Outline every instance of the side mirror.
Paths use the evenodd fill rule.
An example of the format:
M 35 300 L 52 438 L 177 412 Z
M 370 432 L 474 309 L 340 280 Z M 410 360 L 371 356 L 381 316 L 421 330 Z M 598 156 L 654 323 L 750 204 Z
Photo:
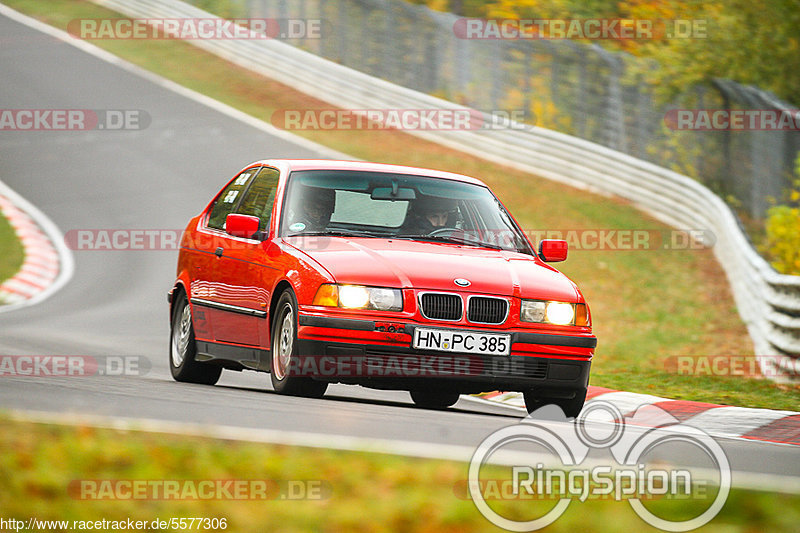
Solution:
M 564 240 L 548 239 L 540 240 L 539 249 L 539 254 L 542 260 L 548 262 L 559 262 L 567 259 L 568 249 L 568 243 Z
M 225 224 L 226 232 L 233 236 L 246 238 L 250 238 L 258 231 L 260 222 L 259 218 L 254 216 L 233 213 L 228 215 L 227 215 Z

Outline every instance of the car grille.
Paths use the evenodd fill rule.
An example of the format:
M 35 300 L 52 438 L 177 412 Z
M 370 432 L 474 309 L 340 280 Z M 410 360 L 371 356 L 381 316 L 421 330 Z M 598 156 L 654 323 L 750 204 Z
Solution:
M 476 296 L 469 298 L 468 311 L 467 317 L 470 322 L 489 324 L 499 324 L 504 322 L 506 318 L 508 310 L 508 304 L 507 300 L 498 298 Z
M 548 362 L 542 359 L 531 357 L 522 357 L 517 359 L 513 365 L 509 365 L 507 372 L 497 372 L 498 375 L 502 375 L 516 377 L 526 377 L 538 379 L 543 379 L 547 376 L 548 366 Z
M 462 301 L 460 296 L 452 294 L 426 293 L 421 296 L 421 306 L 422 314 L 427 318 L 437 320 L 460 320 L 462 316 Z

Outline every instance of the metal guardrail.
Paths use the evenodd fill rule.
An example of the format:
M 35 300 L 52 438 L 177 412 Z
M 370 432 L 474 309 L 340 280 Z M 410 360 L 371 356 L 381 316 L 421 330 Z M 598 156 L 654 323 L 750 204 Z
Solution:
M 758 355 L 776 357 L 759 359 L 764 374 L 779 380 L 797 376 L 800 368 L 800 277 L 779 274 L 754 250 L 728 206 L 707 188 L 691 178 L 594 143 L 547 129 L 527 127 L 524 131 L 514 129 L 410 132 L 419 137 L 562 183 L 631 200 L 638 208 L 675 228 L 705 228 L 717 239 L 712 248 L 730 282 L 739 314 L 747 327 Z M 394 84 L 332 62 L 274 39 L 264 40 L 196 40 L 191 44 L 341 108 L 368 109 L 466 109 L 459 105 Z M 132 17 L 155 18 L 214 17 L 208 13 L 178 0 L 94 0 L 94 2 Z

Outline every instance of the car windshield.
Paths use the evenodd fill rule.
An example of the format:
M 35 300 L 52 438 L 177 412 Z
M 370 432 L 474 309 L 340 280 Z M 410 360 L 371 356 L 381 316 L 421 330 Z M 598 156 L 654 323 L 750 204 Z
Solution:
M 445 179 L 411 175 L 360 171 L 314 170 L 292 172 L 289 178 L 280 232 L 283 237 L 318 235 L 345 236 L 371 238 L 391 238 L 450 243 L 532 254 L 529 244 L 500 203 L 487 187 Z

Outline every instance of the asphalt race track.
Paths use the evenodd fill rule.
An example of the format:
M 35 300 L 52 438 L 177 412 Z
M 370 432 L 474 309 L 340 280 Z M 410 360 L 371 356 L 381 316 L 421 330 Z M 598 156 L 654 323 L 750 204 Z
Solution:
M 31 355 L 141 356 L 149 361 L 150 370 L 144 376 L 64 378 L 0 378 L 0 409 L 28 410 L 182 421 L 319 434 L 321 442 L 329 435 L 474 447 L 492 431 L 516 422 L 519 414 L 507 408 L 463 400 L 445 412 L 415 408 L 406 392 L 379 392 L 353 386 L 331 385 L 324 400 L 280 396 L 272 393 L 267 374 L 225 372 L 215 388 L 173 382 L 167 362 L 168 323 L 166 293 L 173 281 L 177 251 L 75 251 L 75 275 L 64 288 L 44 303 L 0 316 L 0 355 Z M 0 92 L 6 109 L 135 109 L 147 111 L 153 122 L 142 131 L 0 132 L 0 179 L 48 215 L 64 233 L 76 229 L 182 229 L 189 218 L 201 210 L 221 185 L 249 161 L 275 157 L 326 157 L 321 153 L 264 132 L 30 28 L 0 16 Z M 734 483 L 745 473 L 800 477 L 796 447 L 731 439 L 719 439 L 734 469 Z

